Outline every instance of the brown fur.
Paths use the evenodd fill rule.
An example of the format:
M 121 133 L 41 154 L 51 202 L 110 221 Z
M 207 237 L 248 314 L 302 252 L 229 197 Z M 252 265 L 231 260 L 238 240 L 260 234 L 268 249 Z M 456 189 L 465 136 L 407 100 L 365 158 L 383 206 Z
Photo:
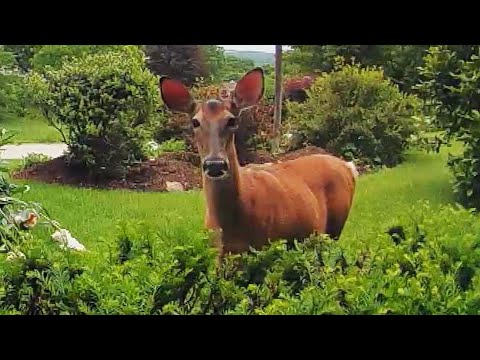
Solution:
M 259 249 L 276 239 L 301 240 L 315 233 L 327 234 L 336 239 L 340 236 L 350 211 L 355 190 L 355 178 L 354 169 L 350 168 L 343 160 L 330 155 L 311 155 L 277 164 L 240 168 L 234 144 L 235 125 L 229 125 L 229 121 L 243 109 L 255 104 L 263 94 L 263 72 L 258 68 L 246 74 L 238 83 L 230 99 L 211 100 L 200 105 L 194 103 L 188 92 L 177 81 L 165 78 L 161 82 L 162 97 L 168 106 L 174 110 L 189 112 L 193 118 L 195 138 L 202 161 L 208 158 L 220 159 L 228 164 L 228 170 L 225 174 L 214 179 L 203 173 L 203 182 L 207 205 L 205 220 L 206 227 L 218 231 L 220 254 L 246 252 L 251 247 Z
M 260 249 L 273 239 L 301 240 L 314 233 L 328 234 L 335 238 L 339 237 L 346 221 L 352 204 L 355 187 L 355 180 L 352 173 L 342 160 L 329 155 L 314 155 L 260 168 L 241 168 L 238 163 L 234 147 L 228 150 L 230 166 L 234 167 L 230 180 L 221 182 L 204 177 L 204 189 L 207 201 L 206 226 L 211 229 L 221 230 L 220 241 L 221 253 L 236 253 L 248 251 L 250 247 Z

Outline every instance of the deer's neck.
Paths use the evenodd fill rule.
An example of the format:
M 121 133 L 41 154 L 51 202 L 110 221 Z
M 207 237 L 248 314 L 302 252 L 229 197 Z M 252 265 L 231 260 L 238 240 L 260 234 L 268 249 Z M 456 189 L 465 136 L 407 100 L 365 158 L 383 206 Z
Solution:
M 230 176 L 222 180 L 215 180 L 207 178 L 203 174 L 203 181 L 209 215 L 213 220 L 219 226 L 224 230 L 236 227 L 240 218 L 241 210 L 239 199 L 240 193 L 240 167 L 235 148 L 233 144 L 228 148 L 228 157 L 230 169 Z

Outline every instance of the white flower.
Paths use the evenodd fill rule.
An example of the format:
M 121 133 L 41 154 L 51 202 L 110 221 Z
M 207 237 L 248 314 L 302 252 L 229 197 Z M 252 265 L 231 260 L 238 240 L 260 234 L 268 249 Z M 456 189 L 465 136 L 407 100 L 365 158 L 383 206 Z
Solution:
M 52 234 L 52 239 L 55 241 L 59 242 L 61 247 L 64 248 L 68 248 L 80 251 L 85 251 L 86 249 L 84 245 L 79 242 L 76 238 L 72 237 L 72 236 L 69 231 L 65 229 L 61 229 Z
M 23 221 L 24 221 L 24 217 L 20 214 L 16 214 L 18 215 L 15 215 L 13 219 L 14 219 L 15 224 L 18 226 L 20 226 Z
M 7 253 L 6 261 L 12 261 L 18 259 L 25 259 L 26 257 L 22 252 L 18 251 L 11 251 Z

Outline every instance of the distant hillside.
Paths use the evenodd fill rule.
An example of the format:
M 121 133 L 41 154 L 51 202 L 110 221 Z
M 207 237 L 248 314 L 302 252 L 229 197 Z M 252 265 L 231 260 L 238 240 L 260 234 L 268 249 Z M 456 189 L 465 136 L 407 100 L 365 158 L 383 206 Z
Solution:
M 274 63 L 274 55 L 275 54 L 271 53 L 256 51 L 245 51 L 229 50 L 225 50 L 225 53 L 242 59 L 248 59 L 254 61 L 255 65 L 258 66 L 269 64 L 273 65 Z

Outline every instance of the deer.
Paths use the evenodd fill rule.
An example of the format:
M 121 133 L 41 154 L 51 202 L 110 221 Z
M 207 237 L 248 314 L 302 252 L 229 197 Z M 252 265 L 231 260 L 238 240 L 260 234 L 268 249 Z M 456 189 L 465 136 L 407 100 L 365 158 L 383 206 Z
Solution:
M 203 191 L 206 202 L 205 227 L 218 235 L 217 244 L 220 259 L 229 254 L 239 254 L 263 248 L 275 240 L 302 241 L 314 234 L 325 234 L 336 240 L 340 237 L 352 206 L 358 174 L 354 162 L 347 162 L 333 155 L 322 154 L 305 156 L 292 160 L 260 166 L 241 167 L 238 161 L 234 139 L 241 113 L 257 104 L 264 95 L 264 74 L 262 68 L 255 68 L 245 74 L 228 97 L 213 98 L 206 101 L 195 101 L 188 88 L 180 81 L 163 75 L 160 79 L 160 93 L 165 106 L 171 111 L 189 114 L 195 143 L 201 159 Z

